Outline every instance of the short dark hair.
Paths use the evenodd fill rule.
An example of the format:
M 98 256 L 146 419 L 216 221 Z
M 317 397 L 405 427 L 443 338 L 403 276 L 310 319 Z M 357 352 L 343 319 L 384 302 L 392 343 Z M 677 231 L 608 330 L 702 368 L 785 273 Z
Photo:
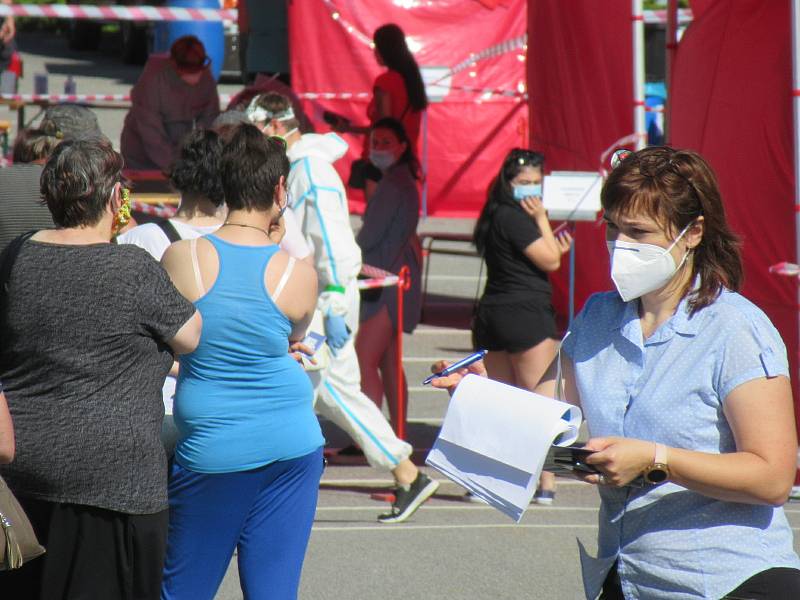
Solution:
M 743 275 L 739 240 L 729 227 L 716 178 L 709 164 L 696 152 L 663 146 L 646 148 L 629 155 L 610 173 L 601 191 L 602 209 L 611 216 L 622 215 L 645 214 L 661 225 L 668 234 L 675 235 L 703 216 L 703 233 L 701 241 L 692 251 L 692 279 L 682 293 L 686 297 L 692 314 L 714 302 L 725 287 L 736 292 L 741 287 Z M 699 278 L 699 287 L 693 288 L 695 278 Z
M 222 205 L 224 198 L 220 175 L 220 167 L 222 151 L 222 141 L 216 132 L 209 130 L 195 129 L 186 135 L 183 141 L 178 159 L 170 166 L 169 177 L 172 185 L 183 194 L 195 194 L 208 199 L 216 206 Z
M 200 39 L 194 35 L 185 35 L 175 40 L 170 49 L 170 57 L 175 63 L 178 70 L 182 72 L 192 73 L 201 71 L 209 65 L 210 60 L 206 53 L 205 47 Z
M 280 183 L 280 178 L 288 176 L 290 168 L 284 145 L 264 136 L 254 125 L 242 124 L 231 131 L 222 152 L 221 171 L 222 186 L 224 191 L 226 204 L 230 210 L 244 209 L 265 211 L 272 207 L 275 188 Z
M 40 191 L 56 225 L 60 227 L 92 226 L 98 223 L 110 198 L 114 185 L 120 181 L 123 162 L 121 155 L 114 151 L 110 143 L 105 139 L 65 141 L 58 145 L 44 167 L 40 181 Z
M 100 128 L 96 113 L 84 106 L 75 104 L 65 103 L 51 106 L 46 110 L 38 128 L 62 140 L 79 139 L 106 139 Z
M 41 129 L 34 129 L 31 128 L 20 131 L 15 141 L 13 148 L 13 163 L 30 163 L 37 160 L 46 159 L 62 140 Z

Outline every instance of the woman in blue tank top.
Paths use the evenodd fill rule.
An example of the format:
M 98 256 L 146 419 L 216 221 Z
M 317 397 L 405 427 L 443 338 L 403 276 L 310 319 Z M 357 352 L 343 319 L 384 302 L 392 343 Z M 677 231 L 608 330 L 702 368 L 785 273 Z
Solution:
M 171 245 L 161 260 L 179 290 L 196 305 L 203 317 L 203 330 L 197 350 L 182 359 L 173 415 L 180 434 L 169 476 L 170 524 L 162 599 L 213 599 L 236 547 L 244 598 L 295 598 L 317 501 L 317 490 L 323 467 L 322 448 L 324 442 L 313 408 L 313 389 L 301 366 L 289 354 L 289 344 L 302 339 L 316 305 L 317 279 L 313 268 L 290 257 L 269 238 L 287 205 L 285 180 L 290 168 L 284 146 L 247 124 L 235 129 L 223 152 L 221 175 L 229 212 L 225 224 L 212 235 Z

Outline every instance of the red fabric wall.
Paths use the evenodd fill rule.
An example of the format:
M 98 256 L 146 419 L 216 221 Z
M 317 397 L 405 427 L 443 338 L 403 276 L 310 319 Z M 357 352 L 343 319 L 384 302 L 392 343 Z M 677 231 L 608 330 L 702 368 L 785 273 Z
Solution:
M 529 48 L 528 65 L 528 85 L 530 101 L 531 147 L 545 153 L 547 170 L 572 170 L 595 171 L 600 168 L 600 154 L 618 139 L 633 133 L 632 31 L 630 2 L 607 2 L 601 4 L 584 0 L 530 0 L 528 11 Z M 608 256 L 605 248 L 604 229 L 596 223 L 579 223 L 576 233 L 576 311 L 581 308 L 586 298 L 593 292 L 610 289 Z M 552 277 L 556 307 L 562 319 L 566 313 L 567 268 L 563 267 Z
M 434 2 L 403 3 L 386 0 L 298 0 L 290 3 L 289 22 L 292 82 L 296 92 L 338 96 L 306 101 L 306 111 L 321 130 L 328 130 L 321 117 L 325 108 L 343 114 L 355 123 L 367 125 L 366 110 L 374 79 L 382 70 L 376 62 L 369 42 L 375 29 L 386 22 L 396 22 L 412 41 L 410 45 L 419 65 L 451 68 L 453 72 L 452 87 L 443 102 L 432 103 L 429 108 L 429 188 L 428 215 L 476 217 L 485 200 L 486 189 L 509 147 L 526 145 L 528 130 L 526 105 L 523 98 L 495 95 L 486 97 L 463 87 L 514 91 L 525 84 L 524 48 L 501 47 L 504 43 L 524 36 L 526 24 L 526 0 L 438 0 Z M 351 159 L 361 156 L 363 137 L 346 135 L 351 147 L 347 159 L 338 161 L 337 168 L 346 182 Z M 364 207 L 360 192 L 350 190 L 350 207 L 359 212 Z M 493 48 L 487 57 L 480 53 Z M 343 99 L 340 94 L 357 94 Z
M 790 3 L 758 0 L 696 0 L 692 5 L 695 16 L 679 45 L 673 71 L 670 109 L 672 145 L 697 150 L 708 160 L 717 174 L 729 221 L 742 238 L 745 267 L 745 295 L 765 311 L 779 330 L 788 348 L 793 376 L 797 374 L 798 330 L 797 281 L 768 274 L 769 265 L 785 260 L 796 263 L 794 202 L 791 29 Z M 798 400 L 797 380 L 794 376 L 795 396 Z

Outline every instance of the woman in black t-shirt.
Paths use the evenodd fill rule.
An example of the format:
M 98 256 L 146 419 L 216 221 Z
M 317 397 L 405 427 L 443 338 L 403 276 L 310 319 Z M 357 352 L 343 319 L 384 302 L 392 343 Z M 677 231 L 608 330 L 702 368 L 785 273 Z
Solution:
M 488 279 L 473 325 L 473 342 L 475 346 L 489 351 L 484 361 L 490 378 L 532 391 L 556 354 L 557 334 L 547 273 L 559 269 L 562 254 L 569 250 L 572 239 L 567 231 L 554 235 L 541 199 L 541 184 L 543 177 L 543 154 L 515 148 L 505 158 L 499 173 L 491 185 L 487 201 L 475 227 L 474 243 L 487 264 Z M 544 477 L 536 499 L 543 503 L 552 502 L 554 482 L 550 476 Z

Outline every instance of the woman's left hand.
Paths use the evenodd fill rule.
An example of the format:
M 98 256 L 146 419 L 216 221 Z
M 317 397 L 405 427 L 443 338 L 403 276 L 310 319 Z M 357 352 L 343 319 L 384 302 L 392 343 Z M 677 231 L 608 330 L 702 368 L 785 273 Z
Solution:
M 591 438 L 584 447 L 594 452 L 586 457 L 586 463 L 593 465 L 601 471 L 604 477 L 603 484 L 619 487 L 626 485 L 642 474 L 645 469 L 653 464 L 655 452 L 655 446 L 654 442 L 628 438 L 616 437 L 607 437 L 603 438 Z M 602 482 L 599 475 L 591 475 L 585 478 L 586 482 L 598 484 Z
M 562 255 L 567 253 L 571 248 L 573 242 L 573 238 L 569 230 L 564 230 L 555 235 L 555 241 L 559 251 Z
M 289 353 L 292 358 L 302 365 L 304 356 L 312 364 L 316 364 L 316 361 L 313 357 L 313 349 L 299 341 L 297 342 L 290 343 L 289 349 Z

